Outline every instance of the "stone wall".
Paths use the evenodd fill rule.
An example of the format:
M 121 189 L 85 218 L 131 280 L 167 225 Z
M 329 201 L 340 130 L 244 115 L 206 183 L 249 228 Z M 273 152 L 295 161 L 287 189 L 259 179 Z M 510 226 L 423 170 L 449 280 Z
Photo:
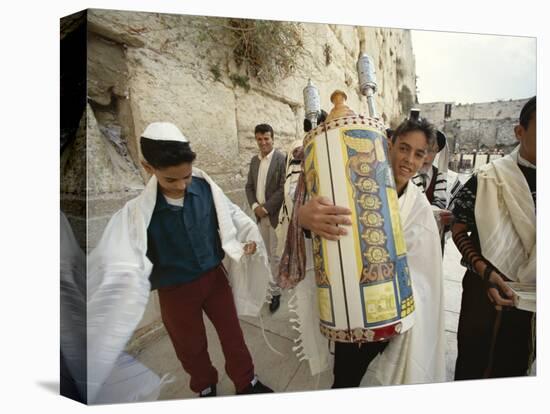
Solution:
M 422 114 L 434 122 L 443 122 L 444 116 L 444 110 L 445 104 L 452 104 L 451 119 L 503 119 L 508 118 L 517 119 L 522 108 L 528 99 L 520 99 L 518 100 L 500 101 L 469 104 L 458 104 L 451 102 L 438 102 L 417 104 L 417 107 L 421 108 Z
M 490 102 L 461 105 L 448 102 L 425 103 L 416 105 L 421 111 L 421 116 L 425 117 L 446 133 L 451 149 L 469 152 L 476 150 L 486 150 L 501 149 L 507 152 L 511 151 L 517 144 L 513 128 L 518 122 L 520 111 L 528 99 Z M 446 120 L 444 116 L 445 104 L 451 104 L 451 116 Z
M 302 126 L 304 114 L 302 91 L 310 77 L 320 90 L 322 107 L 330 111 L 329 95 L 337 88 L 347 92 L 349 106 L 358 112 L 367 113 L 366 99 L 359 92 L 355 65 L 361 50 L 370 54 L 376 65 L 378 81 L 377 108 L 386 123 L 398 121 L 415 101 L 415 71 L 410 32 L 397 29 L 365 28 L 337 25 L 303 24 L 303 42 L 308 54 L 300 62 L 294 75 L 268 85 L 249 78 L 249 90 L 233 83 L 231 74 L 246 75 L 235 64 L 231 52 L 200 38 L 196 23 L 220 24 L 221 19 L 190 16 L 98 10 L 89 10 L 88 15 L 88 74 L 89 102 L 88 119 L 97 119 L 97 127 L 105 142 L 115 149 L 109 156 L 120 158 L 116 163 L 125 168 L 121 178 L 116 180 L 118 188 L 113 188 L 112 176 L 103 174 L 104 164 L 92 165 L 89 173 L 101 175 L 96 181 L 99 188 L 90 189 L 92 198 L 103 206 L 92 211 L 92 220 L 97 219 L 98 232 L 93 230 L 89 248 L 94 246 L 111 206 L 113 211 L 140 188 L 137 181 L 141 175 L 141 186 L 147 178 L 139 163 L 138 137 L 149 122 L 160 120 L 175 122 L 190 140 L 198 155 L 196 166 L 205 170 L 216 180 L 234 202 L 246 210 L 244 187 L 250 159 L 257 151 L 253 131 L 255 125 L 264 122 L 271 124 L 275 131 L 275 146 L 284 150 L 293 140 L 303 138 Z M 96 164 L 95 157 L 89 161 Z M 212 71 L 215 66 L 218 76 Z
M 504 119 L 473 119 L 451 120 L 446 122 L 443 130 L 452 144 L 449 148 L 454 148 L 461 151 L 470 152 L 473 150 L 487 150 L 502 149 L 507 152 L 518 144 L 514 134 L 514 127 L 517 122 L 509 117 Z

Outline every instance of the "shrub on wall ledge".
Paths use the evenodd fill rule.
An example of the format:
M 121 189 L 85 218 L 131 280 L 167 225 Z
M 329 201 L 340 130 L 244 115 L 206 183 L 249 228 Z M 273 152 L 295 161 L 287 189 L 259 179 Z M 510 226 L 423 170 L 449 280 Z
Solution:
M 210 19 L 202 25 L 200 39 L 207 39 L 226 48 L 232 52 L 233 58 L 238 68 L 243 69 L 249 78 L 253 78 L 262 83 L 268 83 L 285 78 L 293 74 L 299 66 L 299 62 L 307 53 L 304 47 L 302 38 L 303 34 L 303 29 L 300 23 L 230 18 L 226 19 Z

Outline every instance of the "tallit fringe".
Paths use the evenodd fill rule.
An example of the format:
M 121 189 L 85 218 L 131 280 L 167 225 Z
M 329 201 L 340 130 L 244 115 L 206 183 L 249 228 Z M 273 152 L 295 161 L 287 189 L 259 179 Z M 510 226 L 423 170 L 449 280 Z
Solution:
M 265 296 L 265 302 L 269 304 L 271 301 L 273 297 L 273 292 L 274 288 L 273 287 L 269 285 Z
M 171 383 L 175 382 L 177 378 L 174 374 L 170 373 L 167 373 L 162 376 L 159 383 L 159 389 L 162 389 L 162 387 Z
M 263 338 L 266 344 L 271 351 L 280 356 L 284 357 L 285 355 L 279 351 L 274 348 L 269 342 L 265 333 L 265 329 L 262 316 L 260 312 L 259 316 L 260 324 Z
M 303 340 L 303 333 L 301 329 L 302 322 L 301 321 L 298 312 L 297 295 L 292 288 L 290 291 L 291 295 L 288 301 L 289 312 L 290 312 L 297 316 L 289 319 L 292 329 L 298 332 L 298 337 L 292 341 L 297 345 L 291 348 L 295 354 L 298 360 L 301 362 L 309 359 L 304 351 Z

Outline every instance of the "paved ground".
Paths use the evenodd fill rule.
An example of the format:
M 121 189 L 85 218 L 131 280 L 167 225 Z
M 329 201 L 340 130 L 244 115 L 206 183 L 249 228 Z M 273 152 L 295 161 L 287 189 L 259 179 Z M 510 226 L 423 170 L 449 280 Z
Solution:
M 274 315 L 270 315 L 267 307 L 262 310 L 262 318 L 242 318 L 241 324 L 246 340 L 254 361 L 256 370 L 262 381 L 278 392 L 304 391 L 330 388 L 333 374 L 329 371 L 312 378 L 306 361 L 299 362 L 292 351 L 293 341 L 298 333 L 290 328 L 286 294 L 283 297 L 281 307 Z M 447 349 L 447 380 L 452 380 L 456 355 L 456 333 L 460 307 L 461 287 L 460 283 L 465 269 L 459 265 L 460 255 L 450 239 L 446 247 L 444 261 L 444 276 Z M 139 353 L 138 359 L 159 374 L 172 373 L 176 380 L 163 388 L 159 399 L 177 399 L 195 397 L 188 387 L 189 377 L 182 369 L 166 333 Z M 224 358 L 214 328 L 205 317 L 207 328 L 210 357 L 219 374 L 218 395 L 234 395 L 234 387 L 224 371 Z M 265 328 L 264 333 L 270 344 L 284 356 L 279 355 L 270 350 L 265 342 L 261 328 L 262 322 Z

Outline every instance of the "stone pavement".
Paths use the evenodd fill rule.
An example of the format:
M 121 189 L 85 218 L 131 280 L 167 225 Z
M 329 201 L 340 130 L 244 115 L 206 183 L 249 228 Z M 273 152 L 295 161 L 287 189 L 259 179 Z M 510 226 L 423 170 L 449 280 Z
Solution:
M 289 324 L 288 292 L 282 298 L 280 309 L 272 316 L 264 306 L 261 318 L 241 318 L 241 324 L 247 344 L 252 355 L 256 370 L 262 382 L 279 392 L 304 391 L 330 388 L 332 381 L 332 374 L 329 370 L 316 377 L 311 376 L 307 361 L 298 361 L 292 350 L 297 333 Z M 461 280 L 465 269 L 459 265 L 460 255 L 450 238 L 446 245 L 444 261 L 445 319 L 447 346 L 446 352 L 447 366 L 447 380 L 451 381 L 454 374 L 454 365 L 456 358 L 456 336 L 461 294 Z M 189 377 L 183 370 L 176 356 L 166 332 L 157 339 L 150 343 L 136 355 L 139 360 L 161 376 L 167 373 L 173 374 L 175 381 L 164 386 L 161 392 L 160 400 L 197 397 L 188 387 Z M 210 356 L 219 374 L 218 395 L 235 395 L 234 387 L 224 370 L 224 359 L 216 333 L 210 321 L 205 316 Z M 270 350 L 264 339 L 264 333 L 270 345 L 282 355 L 276 353 Z M 265 329 L 261 329 L 262 323 Z

